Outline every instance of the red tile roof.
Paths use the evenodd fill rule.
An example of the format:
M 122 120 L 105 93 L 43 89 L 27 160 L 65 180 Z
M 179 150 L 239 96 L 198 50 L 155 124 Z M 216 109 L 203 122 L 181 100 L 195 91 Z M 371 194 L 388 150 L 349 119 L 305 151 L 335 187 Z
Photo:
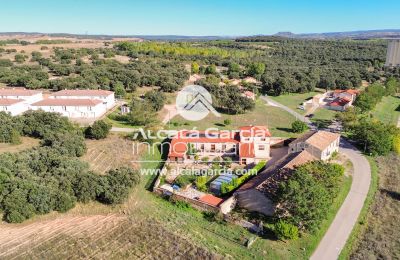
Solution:
M 237 132 L 231 131 L 216 131 L 212 132 L 198 131 L 180 131 L 172 140 L 170 146 L 169 157 L 183 157 L 187 151 L 187 143 L 239 143 L 238 139 Z
M 204 195 L 205 196 L 200 197 L 199 201 L 203 202 L 216 207 L 220 205 L 223 201 L 223 199 L 217 197 L 210 194 L 208 194 Z
M 41 91 L 30 90 L 23 88 L 1 88 L 0 91 L 0 96 L 31 96 L 42 93 L 41 92 Z
M 252 143 L 240 143 L 239 146 L 239 157 L 242 158 L 242 157 L 247 158 L 253 158 L 255 157 L 254 144 Z
M 52 96 L 108 96 L 114 93 L 115 92 L 104 90 L 91 90 L 87 89 L 87 90 L 76 89 L 74 90 L 63 90 L 53 93 Z
M 358 90 L 354 89 L 350 89 L 344 90 L 338 89 L 333 91 L 336 93 L 348 93 L 352 95 L 357 95 L 361 92 Z
M 16 104 L 24 101 L 25 100 L 19 99 L 12 99 L 4 98 L 0 98 L 0 105 L 3 106 L 8 106 Z
M 45 99 L 38 102 L 32 104 L 32 106 L 95 106 L 102 103 L 102 101 L 100 100 L 86 99 Z
M 346 105 L 351 101 L 345 98 L 338 98 L 336 99 L 329 104 L 329 106 L 337 107 L 339 106 L 341 107 Z
M 268 128 L 265 126 L 243 126 L 239 128 L 241 137 L 256 137 L 254 136 L 263 137 L 270 137 L 271 135 Z

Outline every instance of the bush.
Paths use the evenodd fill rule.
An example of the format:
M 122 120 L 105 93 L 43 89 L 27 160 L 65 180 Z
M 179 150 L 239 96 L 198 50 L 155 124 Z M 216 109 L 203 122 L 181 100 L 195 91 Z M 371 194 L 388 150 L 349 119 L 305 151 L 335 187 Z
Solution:
M 98 139 L 103 139 L 107 137 L 112 127 L 111 125 L 102 120 L 97 120 L 99 121 L 95 121 L 92 126 L 89 126 L 85 131 L 85 136 L 88 138 L 95 139 L 100 140 Z
M 205 176 L 200 176 L 198 177 L 197 177 L 195 182 L 196 188 L 200 191 L 204 192 L 207 191 L 206 182 L 207 184 L 207 177 Z
M 298 239 L 299 234 L 298 233 L 298 229 L 297 227 L 282 220 L 279 220 L 276 224 L 275 222 L 273 229 L 274 233 L 278 239 L 283 240 L 294 240 Z
M 305 122 L 298 120 L 297 120 L 293 122 L 291 126 L 292 127 L 292 131 L 295 133 L 302 133 L 306 131 L 307 129 L 308 131 L 308 126 Z
M 231 120 L 229 119 L 225 119 L 223 122 L 224 125 L 227 126 L 231 124 Z

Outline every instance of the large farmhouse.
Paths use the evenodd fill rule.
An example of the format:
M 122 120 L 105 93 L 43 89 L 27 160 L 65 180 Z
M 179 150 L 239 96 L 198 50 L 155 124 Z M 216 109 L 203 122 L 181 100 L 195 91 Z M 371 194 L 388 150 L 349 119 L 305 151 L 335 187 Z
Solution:
M 106 107 L 108 109 L 112 108 L 115 104 L 115 101 L 114 92 L 105 90 L 86 90 L 77 89 L 73 90 L 62 90 L 54 93 L 48 98 L 53 99 L 88 99 L 101 100 L 102 102 Z
M 339 151 L 340 135 L 338 134 L 326 131 L 310 131 L 294 141 L 289 144 L 289 148 L 288 153 L 296 153 L 300 152 L 305 151 L 315 157 L 319 160 L 326 160 L 330 158 L 332 154 Z
M 3 99 L 12 99 L 23 100 L 25 104 L 31 104 L 35 102 L 39 101 L 43 99 L 42 93 L 43 92 L 34 90 L 30 90 L 23 88 L 4 88 L 0 89 L 0 98 Z
M 8 88 L 6 89 L 0 89 L 0 110 L 8 113 L 14 116 L 22 113 L 28 110 L 42 110 L 48 112 L 55 112 L 67 117 L 77 119 L 95 119 L 100 117 L 105 114 L 107 110 L 115 106 L 114 92 L 103 90 L 64 90 L 56 92 L 49 96 L 49 98 L 43 99 L 42 91 L 29 90 L 22 88 Z
M 359 96 L 359 91 L 354 89 L 350 89 L 346 90 L 337 90 L 333 91 L 331 95 L 335 99 L 327 104 L 327 108 L 331 110 L 344 111 L 353 104 L 357 96 L 358 94 Z
M 21 99 L 1 98 L 0 101 L 0 112 L 2 112 L 2 111 L 10 114 L 13 116 L 19 115 L 28 110 L 28 108 L 25 104 L 25 100 Z
M 244 126 L 235 131 L 212 131 L 208 132 L 190 131 L 181 131 L 172 139 L 168 158 L 170 162 L 184 163 L 192 160 L 195 154 L 200 157 L 226 157 L 224 156 L 234 157 L 239 163 L 247 165 L 257 163 L 263 160 L 268 160 L 270 157 L 270 139 L 271 135 L 267 127 L 263 126 Z
M 71 118 L 81 118 L 94 119 L 99 117 L 106 113 L 107 110 L 106 107 L 101 100 L 93 99 L 52 99 L 50 98 L 42 100 L 31 105 L 32 110 L 38 110 L 40 109 L 47 112 L 54 112 L 59 113 L 64 116 Z

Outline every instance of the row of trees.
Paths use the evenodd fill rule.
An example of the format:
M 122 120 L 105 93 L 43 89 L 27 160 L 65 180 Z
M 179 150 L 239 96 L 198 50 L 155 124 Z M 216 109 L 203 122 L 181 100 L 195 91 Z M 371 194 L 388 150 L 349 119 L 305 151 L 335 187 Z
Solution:
M 9 118 L 3 112 L 0 116 L 7 119 L 12 125 L 12 129 L 22 135 L 41 138 L 40 146 L 18 153 L 5 153 L 0 155 L 0 208 L 4 213 L 4 219 L 9 222 L 21 222 L 31 217 L 35 214 L 44 214 L 53 210 L 64 212 L 73 207 L 77 201 L 85 203 L 94 200 L 108 204 L 121 203 L 128 195 L 130 189 L 139 182 L 139 174 L 131 169 L 124 167 L 110 171 L 105 175 L 98 175 L 90 171 L 87 163 L 83 162 L 77 158 L 85 154 L 86 148 L 82 131 L 65 118 L 53 113 L 48 113 L 40 111 L 30 111 L 21 116 Z M 1 126 L 0 135 L 6 137 L 8 129 Z M 92 128 L 101 128 L 96 125 Z

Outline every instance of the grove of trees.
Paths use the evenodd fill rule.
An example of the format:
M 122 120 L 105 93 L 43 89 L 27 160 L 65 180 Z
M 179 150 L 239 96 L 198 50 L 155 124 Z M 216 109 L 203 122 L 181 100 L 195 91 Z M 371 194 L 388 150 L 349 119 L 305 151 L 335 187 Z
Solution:
M 29 111 L 21 116 L 13 117 L 8 117 L 4 113 L 0 113 L 0 117 L 5 119 L 19 135 L 25 135 L 41 139 L 40 146 L 17 153 L 6 153 L 0 154 L 0 208 L 3 212 L 4 220 L 8 222 L 21 222 L 31 217 L 35 214 L 45 214 L 51 211 L 65 212 L 73 207 L 77 201 L 85 203 L 94 200 L 108 204 L 121 203 L 128 195 L 131 188 L 139 182 L 140 175 L 132 169 L 123 167 L 115 170 L 111 170 L 104 175 L 99 175 L 89 170 L 89 165 L 78 158 L 84 154 L 86 149 L 82 130 L 58 114 L 39 111 Z M 8 140 L 10 129 L 1 125 L 0 130 L 0 136 Z

